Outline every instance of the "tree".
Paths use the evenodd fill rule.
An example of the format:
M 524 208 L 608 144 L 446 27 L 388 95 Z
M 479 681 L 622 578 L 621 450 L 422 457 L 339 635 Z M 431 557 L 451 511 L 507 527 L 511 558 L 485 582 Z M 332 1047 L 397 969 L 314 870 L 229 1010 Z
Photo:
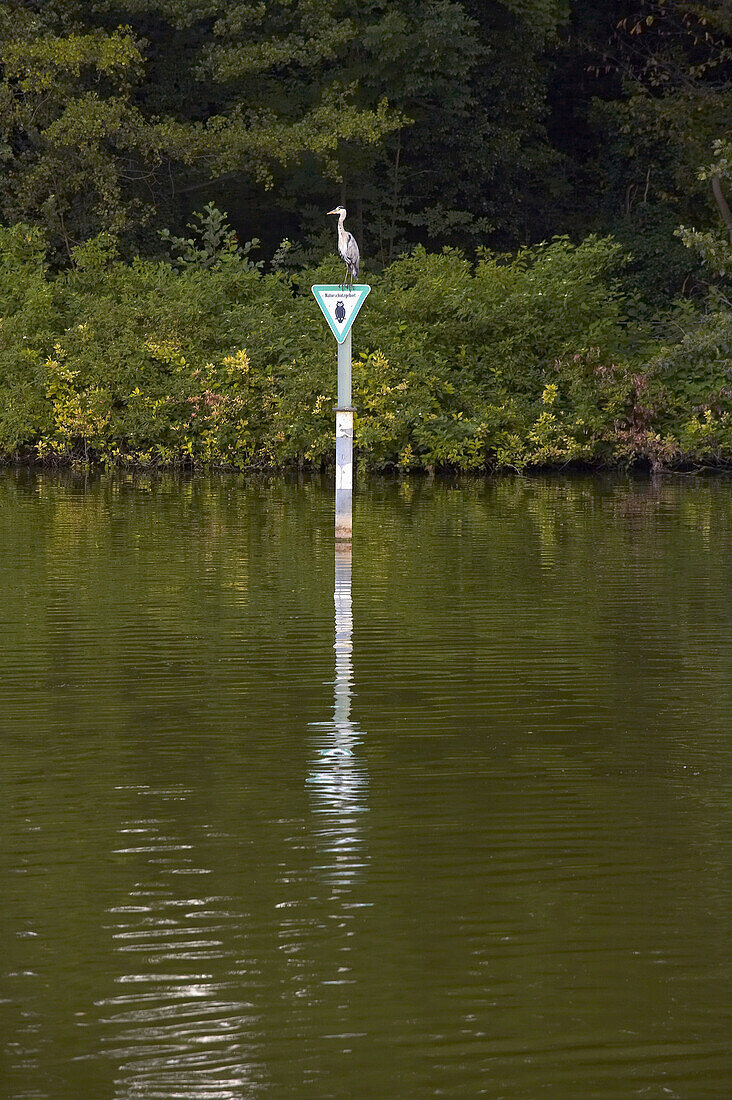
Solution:
M 691 256 L 674 240 L 673 231 L 681 220 L 707 225 L 717 217 L 712 187 L 700 174 L 714 142 L 729 135 L 732 112 L 732 12 L 723 0 L 625 0 L 615 5 L 601 5 L 595 0 L 577 0 L 564 42 L 564 50 L 553 94 L 556 106 L 571 102 L 569 123 L 563 129 L 553 128 L 561 148 L 574 160 L 579 181 L 577 206 L 588 210 L 583 229 L 600 228 L 617 234 L 636 253 L 638 285 L 665 295 L 679 293 L 695 269 Z M 570 220 L 579 220 L 579 210 L 569 212 Z
M 692 230 L 682 226 L 678 232 L 683 242 L 697 254 L 714 279 L 728 286 L 732 276 L 732 215 L 727 198 L 732 188 L 732 141 L 717 141 L 714 147 L 715 160 L 709 165 L 700 170 L 700 179 L 710 182 L 719 213 L 719 219 L 717 225 L 707 230 Z M 732 305 L 729 299 L 724 299 L 727 305 Z
M 341 141 L 376 143 L 399 122 L 383 100 L 364 110 L 354 103 L 352 90 L 327 74 L 322 63 L 352 34 L 349 21 L 338 16 L 335 0 L 303 0 L 297 7 L 275 0 L 262 4 L 180 0 L 102 0 L 91 7 L 75 0 L 28 4 L 21 0 L 0 2 L 2 187 L 0 201 L 5 218 L 40 220 L 69 259 L 75 243 L 102 229 L 137 236 L 158 210 L 178 195 L 229 173 L 270 187 L 275 165 L 290 164 L 309 153 L 337 174 L 337 152 Z

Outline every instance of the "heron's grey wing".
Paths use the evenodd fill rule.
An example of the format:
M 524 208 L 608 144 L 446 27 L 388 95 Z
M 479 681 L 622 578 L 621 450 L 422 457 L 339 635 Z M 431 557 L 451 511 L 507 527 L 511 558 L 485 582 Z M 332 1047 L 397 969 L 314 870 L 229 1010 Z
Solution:
M 355 239 L 351 233 L 348 233 L 346 244 L 346 261 L 353 267 L 355 275 L 358 275 L 360 256 L 359 248 Z

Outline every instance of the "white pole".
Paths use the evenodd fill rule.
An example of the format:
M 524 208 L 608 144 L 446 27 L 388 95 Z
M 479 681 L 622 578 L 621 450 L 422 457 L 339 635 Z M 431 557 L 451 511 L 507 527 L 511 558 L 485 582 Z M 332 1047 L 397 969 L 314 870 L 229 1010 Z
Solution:
M 352 403 L 351 384 L 352 338 L 352 330 L 350 330 L 343 342 L 337 344 L 338 354 L 338 408 L 350 408 Z
M 344 341 L 338 344 L 338 405 L 336 409 L 336 475 L 335 498 L 335 538 L 351 540 L 352 536 L 353 457 L 353 409 L 351 405 L 351 377 L 352 343 L 350 330 Z

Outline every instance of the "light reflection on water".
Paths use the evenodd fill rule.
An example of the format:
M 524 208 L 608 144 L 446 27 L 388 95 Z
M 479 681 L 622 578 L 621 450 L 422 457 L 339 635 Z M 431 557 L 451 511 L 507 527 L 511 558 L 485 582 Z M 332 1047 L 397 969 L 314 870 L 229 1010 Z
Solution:
M 0 1097 L 4 1100 L 148 1100 L 271 1097 L 503 1097 L 507 1100 L 732 1096 L 728 1017 L 730 1003 L 732 635 L 732 484 L 723 481 L 590 479 L 361 485 L 353 555 L 333 555 L 331 490 L 317 482 L 248 484 L 240 479 L 99 479 L 9 474 L 0 477 L 0 663 L 3 671 L 0 715 Z
M 126 789 L 135 809 L 120 829 L 120 844 L 114 854 L 141 856 L 145 872 L 121 902 L 108 908 L 113 953 L 120 970 L 114 980 L 120 991 L 97 1002 L 103 1055 L 115 1065 L 114 1096 L 120 1100 L 231 1100 L 249 1094 L 254 1082 L 250 1069 L 257 1020 L 251 1004 L 237 998 L 237 958 L 226 944 L 244 918 L 232 898 L 212 895 L 204 889 L 212 869 L 200 865 L 192 846 L 170 835 L 170 824 L 156 815 L 171 801 L 185 803 L 191 792 L 180 785 L 158 788 L 144 785 Z M 207 968 L 212 961 L 224 962 L 230 977 L 219 982 Z
M 246 975 L 246 962 L 224 945 L 247 921 L 233 899 L 178 887 L 212 871 L 197 864 L 192 845 L 174 839 L 164 820 L 153 815 L 171 801 L 184 803 L 192 791 L 179 785 L 155 789 L 147 785 L 126 789 L 139 804 L 138 814 L 123 822 L 115 855 L 142 856 L 149 873 L 136 883 L 123 903 L 109 907 L 111 936 L 123 971 L 114 979 L 125 991 L 98 1002 L 105 1054 L 119 1069 L 114 1091 L 119 1100 L 231 1100 L 248 1095 L 262 1082 L 254 1069 L 258 1023 L 252 1002 L 236 1001 L 237 975 Z M 364 869 L 366 859 L 360 817 L 366 810 L 367 776 L 355 753 L 361 739 L 350 717 L 353 682 L 352 548 L 350 543 L 335 545 L 335 667 L 332 721 L 313 724 L 313 762 L 307 780 L 313 803 L 314 875 L 331 888 L 327 914 L 331 932 L 346 929 L 335 975 L 324 979 L 328 985 L 349 985 L 353 980 L 347 960 L 349 906 L 338 903 L 349 897 L 353 878 Z M 280 903 L 280 939 L 284 951 L 298 953 L 298 919 L 291 930 L 287 903 Z M 205 967 L 210 960 L 226 960 L 228 979 L 219 983 Z

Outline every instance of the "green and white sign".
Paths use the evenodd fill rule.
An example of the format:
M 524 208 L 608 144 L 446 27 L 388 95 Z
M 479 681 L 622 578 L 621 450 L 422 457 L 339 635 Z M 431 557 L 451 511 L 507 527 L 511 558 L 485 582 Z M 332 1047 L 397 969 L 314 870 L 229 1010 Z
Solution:
M 337 285 L 313 285 L 312 291 L 335 337 L 339 344 L 345 340 L 362 305 L 369 293 L 371 288 L 367 285 L 356 285 L 348 288 L 344 288 Z

